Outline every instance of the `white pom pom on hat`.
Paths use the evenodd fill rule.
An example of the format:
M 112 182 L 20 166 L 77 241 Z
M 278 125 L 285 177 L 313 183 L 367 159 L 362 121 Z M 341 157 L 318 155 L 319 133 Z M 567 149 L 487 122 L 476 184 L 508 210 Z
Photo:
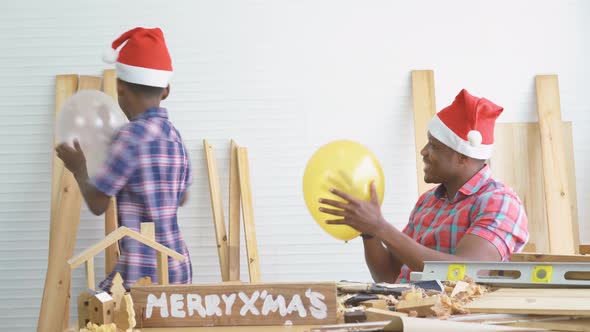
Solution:
M 479 146 L 482 142 L 482 136 L 480 132 L 476 130 L 472 130 L 468 132 L 468 140 L 470 144 L 472 147 L 476 147 Z
M 112 64 L 116 63 L 117 59 L 118 59 L 119 53 L 118 51 L 110 47 L 109 47 L 103 51 L 102 59 L 105 63 Z

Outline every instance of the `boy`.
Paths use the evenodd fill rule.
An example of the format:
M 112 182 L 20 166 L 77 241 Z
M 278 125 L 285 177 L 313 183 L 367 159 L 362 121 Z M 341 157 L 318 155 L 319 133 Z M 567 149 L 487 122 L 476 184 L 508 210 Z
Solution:
M 82 194 L 91 212 L 97 215 L 104 213 L 111 197 L 116 195 L 119 225 L 139 232 L 141 222 L 153 222 L 155 226 L 155 241 L 185 255 L 183 263 L 169 258 L 169 280 L 171 284 L 191 283 L 192 269 L 189 254 L 178 227 L 177 218 L 178 207 L 184 203 L 191 176 L 188 154 L 180 135 L 168 118 L 166 109 L 159 107 L 161 100 L 166 99 L 170 92 L 169 81 L 172 74 L 172 63 L 160 28 L 153 29 L 135 28 L 125 33 L 112 43 L 113 51 L 108 60 L 105 54 L 105 62 L 116 62 L 118 101 L 121 108 L 130 121 L 118 132 L 108 150 L 107 159 L 94 177 L 88 178 L 85 158 L 78 142 L 74 142 L 74 148 L 64 143 L 56 148 L 58 157 L 63 160 L 65 167 L 73 173 L 79 185 Z M 99 286 L 103 291 L 110 288 L 114 274 L 119 272 L 124 280 L 124 285 L 128 290 L 140 277 L 149 276 L 154 283 L 158 282 L 155 251 L 126 236 L 120 242 L 120 257 L 113 271 Z

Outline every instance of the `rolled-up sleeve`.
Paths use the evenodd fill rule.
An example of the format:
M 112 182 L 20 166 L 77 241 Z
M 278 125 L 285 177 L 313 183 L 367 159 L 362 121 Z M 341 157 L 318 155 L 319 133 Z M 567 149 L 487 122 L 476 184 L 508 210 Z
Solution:
M 126 185 L 130 178 L 138 167 L 138 153 L 136 143 L 128 136 L 124 133 L 117 136 L 107 151 L 107 157 L 105 161 L 94 176 L 90 179 L 90 183 L 100 191 L 109 196 L 114 196 Z
M 528 223 L 524 207 L 516 195 L 505 191 L 495 191 L 482 195 L 477 201 L 472 223 L 465 233 L 478 236 L 487 240 L 495 246 L 501 256 L 502 260 L 508 259 L 512 253 L 520 250 L 526 243 L 528 239 L 527 223 Z

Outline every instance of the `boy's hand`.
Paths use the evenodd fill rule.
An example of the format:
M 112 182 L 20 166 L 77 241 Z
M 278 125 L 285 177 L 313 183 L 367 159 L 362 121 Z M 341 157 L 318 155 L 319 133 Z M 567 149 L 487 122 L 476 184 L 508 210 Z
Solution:
M 86 170 L 86 160 L 83 152 L 78 141 L 79 140 L 74 140 L 74 146 L 73 148 L 66 143 L 63 143 L 56 147 L 57 156 L 64 162 L 64 166 L 71 172 L 75 175 L 82 171 Z

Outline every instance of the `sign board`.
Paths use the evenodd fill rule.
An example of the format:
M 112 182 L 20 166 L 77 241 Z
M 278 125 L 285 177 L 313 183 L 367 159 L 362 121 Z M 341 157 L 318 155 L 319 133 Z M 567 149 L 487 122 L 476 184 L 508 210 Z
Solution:
M 336 285 L 333 281 L 325 283 L 271 283 L 196 285 L 156 285 L 132 287 L 131 292 L 136 314 L 137 326 L 144 327 L 179 327 L 202 326 L 247 325 L 282 325 L 291 323 L 297 325 L 336 324 Z

